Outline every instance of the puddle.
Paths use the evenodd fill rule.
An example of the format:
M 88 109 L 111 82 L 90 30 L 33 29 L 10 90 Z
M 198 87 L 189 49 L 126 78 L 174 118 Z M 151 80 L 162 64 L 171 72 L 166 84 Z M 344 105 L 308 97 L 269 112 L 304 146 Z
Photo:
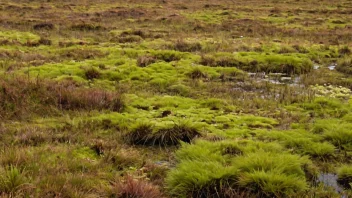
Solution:
M 268 82 L 272 84 L 279 84 L 277 85 L 283 84 L 287 84 L 292 86 L 296 86 L 299 85 L 301 78 L 298 76 L 288 76 L 287 74 L 283 73 L 271 73 L 266 75 L 265 73 L 249 73 L 249 77 L 250 77 L 256 81 L 259 82 Z
M 337 182 L 338 176 L 336 174 L 330 173 L 322 173 L 318 175 L 317 181 L 318 183 L 322 183 L 324 186 L 333 188 L 336 192 L 341 194 L 341 198 L 347 198 L 349 197 L 345 194 L 343 194 L 344 188 Z
M 332 64 L 334 65 L 329 65 L 328 68 L 330 70 L 335 70 L 336 66 L 336 64 Z
M 340 186 L 337 181 L 338 177 L 336 174 L 328 173 L 322 173 L 318 176 L 317 181 L 317 182 L 322 183 L 327 187 L 331 187 L 335 189 L 336 192 L 341 193 L 343 191 L 343 187 Z
M 336 69 L 337 64 L 335 63 L 333 63 L 328 66 L 327 67 L 330 71 L 331 69 L 331 71 Z M 318 65 L 314 65 L 313 68 L 315 70 L 317 70 L 321 68 L 322 67 Z

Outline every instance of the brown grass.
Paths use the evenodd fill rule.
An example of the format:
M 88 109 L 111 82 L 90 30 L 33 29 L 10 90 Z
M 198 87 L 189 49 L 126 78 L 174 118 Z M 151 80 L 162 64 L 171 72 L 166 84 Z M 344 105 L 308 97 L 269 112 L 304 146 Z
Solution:
M 164 197 L 158 188 L 158 187 L 151 184 L 146 181 L 142 180 L 135 179 L 131 176 L 127 175 L 123 180 L 119 181 L 114 184 L 114 192 L 115 190 L 114 196 L 120 198 L 160 198 Z

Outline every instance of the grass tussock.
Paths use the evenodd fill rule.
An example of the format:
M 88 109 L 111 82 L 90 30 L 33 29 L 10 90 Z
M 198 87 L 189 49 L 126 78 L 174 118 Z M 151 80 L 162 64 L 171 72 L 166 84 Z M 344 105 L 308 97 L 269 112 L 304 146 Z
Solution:
M 140 145 L 157 145 L 165 147 L 175 145 L 179 145 L 180 142 L 184 142 L 189 143 L 196 137 L 201 136 L 201 134 L 198 129 L 188 124 L 180 123 L 182 124 L 175 124 L 172 126 L 158 129 L 155 131 L 153 125 L 149 124 L 140 124 L 136 126 L 129 132 L 125 136 L 126 141 L 131 144 Z
M 352 134 L 351 130 L 352 128 L 352 124 L 337 120 L 338 119 L 331 119 L 329 120 L 318 120 L 314 126 L 313 128 L 313 132 L 320 134 L 321 134 L 324 139 L 330 142 L 338 148 L 344 150 L 351 151 L 352 149 Z
M 1 175 L 0 176 L 0 195 L 9 195 L 10 197 L 15 196 L 24 195 L 23 193 L 25 192 L 26 188 L 29 188 L 29 185 L 28 180 L 21 171 L 17 168 L 13 166 L 11 166 L 0 170 Z
M 184 145 L 176 154 L 179 163 L 177 167 L 169 173 L 166 181 L 171 194 L 179 196 L 188 196 L 203 197 L 200 195 L 212 195 L 213 198 L 215 192 L 222 192 L 221 196 L 228 197 L 225 193 L 246 192 L 248 196 L 273 197 L 292 196 L 299 192 L 306 190 L 308 186 L 306 181 L 307 173 L 314 169 L 307 168 L 313 163 L 307 158 L 303 158 L 299 156 L 286 153 L 280 153 L 281 148 L 269 147 L 262 145 L 258 148 L 259 144 L 254 148 L 254 142 L 240 143 L 225 142 L 221 141 L 213 143 L 202 141 L 198 142 L 193 145 Z
M 340 167 L 337 172 L 338 178 L 338 182 L 345 187 L 351 189 L 352 187 L 352 166 L 350 165 L 345 165 L 341 167 Z

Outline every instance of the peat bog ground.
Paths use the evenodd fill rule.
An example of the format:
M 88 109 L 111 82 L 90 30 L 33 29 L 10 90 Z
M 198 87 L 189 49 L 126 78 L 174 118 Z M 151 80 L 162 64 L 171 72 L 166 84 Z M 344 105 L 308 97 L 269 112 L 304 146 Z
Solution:
M 352 197 L 352 0 L 199 0 L 195 1 L 179 0 L 0 0 L 0 197 L 106 197 L 131 198 L 192 197 L 196 198 L 269 197 Z

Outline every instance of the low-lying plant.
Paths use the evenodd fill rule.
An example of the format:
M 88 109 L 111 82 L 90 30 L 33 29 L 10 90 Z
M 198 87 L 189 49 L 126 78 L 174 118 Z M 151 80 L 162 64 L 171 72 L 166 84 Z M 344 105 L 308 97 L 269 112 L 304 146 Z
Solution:
M 171 170 L 166 180 L 167 186 L 172 195 L 179 197 L 187 196 L 202 197 L 199 195 L 212 195 L 214 191 L 223 193 L 228 192 L 246 192 L 248 196 L 273 197 L 292 196 L 307 189 L 306 177 L 314 173 L 310 172 L 312 164 L 308 158 L 281 152 L 280 148 L 268 147 L 256 148 L 251 146 L 260 146 L 251 141 L 244 142 L 240 141 L 236 142 L 226 141 L 211 142 L 203 141 L 198 141 L 192 145 L 183 145 L 181 149 L 176 152 L 176 156 L 179 163 L 175 169 Z M 226 197 L 225 193 L 220 195 Z M 267 145 L 263 143 L 261 146 Z M 222 183 L 225 189 L 222 188 Z
M 10 197 L 20 195 L 17 193 L 21 193 L 21 191 L 25 190 L 27 184 L 28 185 L 29 185 L 28 180 L 18 168 L 13 166 L 11 166 L 4 169 L 0 169 L 0 196 L 4 193 L 10 196 Z
M 133 176 L 127 175 L 121 180 L 117 182 L 115 182 L 112 191 L 111 197 L 124 198 L 154 198 L 162 198 L 163 196 L 158 187 L 151 184 L 147 181 L 142 180 L 133 178 Z
M 190 143 L 195 137 L 202 136 L 198 129 L 188 124 L 183 123 L 179 124 L 175 124 L 171 127 L 161 128 L 155 131 L 153 125 L 143 123 L 136 126 L 129 132 L 125 136 L 126 141 L 131 144 L 142 145 L 157 145 L 165 147 L 168 146 L 177 145 L 181 142 L 185 142 Z

